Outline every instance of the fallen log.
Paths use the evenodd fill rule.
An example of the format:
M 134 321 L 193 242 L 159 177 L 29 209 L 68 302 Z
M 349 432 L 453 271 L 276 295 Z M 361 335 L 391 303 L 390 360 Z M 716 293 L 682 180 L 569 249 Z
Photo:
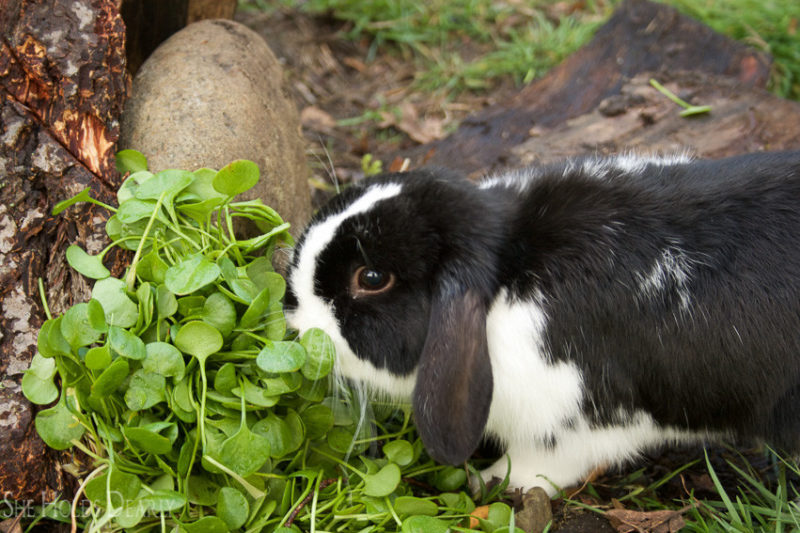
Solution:
M 500 169 L 577 154 L 611 152 L 633 148 L 650 151 L 686 149 L 697 155 L 715 157 L 753 150 L 770 150 L 800 146 L 800 105 L 779 98 L 764 90 L 769 77 L 770 57 L 721 35 L 668 6 L 643 0 L 626 0 L 590 42 L 542 78 L 531 83 L 508 101 L 488 108 L 465 120 L 457 131 L 445 139 L 417 147 L 400 155 L 410 158 L 413 165 L 442 165 L 478 175 Z M 711 104 L 712 113 L 687 119 L 676 116 L 680 109 L 647 84 L 652 76 L 694 103 Z

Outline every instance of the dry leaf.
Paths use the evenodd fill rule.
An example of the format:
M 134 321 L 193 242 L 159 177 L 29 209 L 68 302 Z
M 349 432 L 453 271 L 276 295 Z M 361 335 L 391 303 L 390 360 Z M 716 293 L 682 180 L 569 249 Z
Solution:
M 365 73 L 368 69 L 367 65 L 359 59 L 354 57 L 346 57 L 341 60 L 345 65 L 361 73 Z
M 23 532 L 22 528 L 20 524 L 23 512 L 16 517 L 0 521 L 0 533 L 21 533 Z M 27 509 L 27 505 L 24 507 Z
M 408 158 L 404 158 L 397 156 L 390 164 L 387 170 L 389 172 L 403 172 L 407 171 L 410 165 L 410 161 Z
M 646 512 L 618 509 L 614 509 L 604 512 L 612 526 L 616 528 L 619 533 L 676 533 L 685 526 L 685 521 L 682 514 L 691 507 L 686 507 L 679 510 L 674 510 L 650 511 Z
M 409 102 L 405 102 L 400 105 L 401 117 L 399 121 L 393 113 L 385 112 L 381 113 L 382 121 L 379 126 L 383 128 L 393 126 L 405 133 L 413 140 L 421 144 L 425 144 L 445 137 L 443 125 L 444 121 L 439 119 L 431 118 L 427 118 L 421 119 L 415 106 Z
M 301 123 L 304 128 L 323 133 L 328 133 L 334 129 L 337 124 L 335 119 L 330 114 L 315 106 L 308 106 L 303 109 L 300 114 Z
M 489 505 L 483 505 L 485 506 L 476 507 L 470 515 L 470 523 L 469 527 L 473 529 L 479 527 L 480 523 L 478 519 L 482 519 L 484 520 L 488 519 L 489 509 Z

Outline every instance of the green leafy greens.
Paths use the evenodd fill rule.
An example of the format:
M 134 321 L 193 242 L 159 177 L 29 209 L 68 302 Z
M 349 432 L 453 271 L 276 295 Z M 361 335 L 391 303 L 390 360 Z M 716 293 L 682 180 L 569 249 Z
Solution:
M 331 340 L 320 330 L 308 330 L 298 339 L 287 329 L 281 304 L 286 282 L 273 270 L 271 257 L 278 246 L 292 246 L 287 222 L 260 201 L 233 202 L 235 196 L 253 186 L 259 178 L 259 168 L 251 161 L 238 160 L 219 170 L 148 172 L 145 156 L 130 149 L 117 154 L 118 169 L 128 175 L 118 191 L 118 209 L 93 199 L 88 189 L 56 206 L 57 213 L 81 201 L 99 204 L 113 212 L 105 227 L 113 244 L 95 256 L 73 244 L 65 255 L 72 268 L 95 282 L 90 299 L 43 323 L 38 339 L 38 350 L 23 378 L 23 393 L 35 404 L 52 406 L 37 413 L 35 424 L 40 437 L 55 450 L 78 449 L 72 468 L 82 479 L 81 489 L 90 506 L 71 518 L 90 531 L 256 532 L 323 531 L 467 531 L 475 504 L 465 491 L 466 470 L 437 465 L 427 458 L 406 409 L 377 404 L 366 424 L 357 399 L 328 379 L 335 357 Z M 102 262 L 106 252 L 115 246 L 135 252 L 124 278 L 115 278 Z M 496 502 L 491 515 L 503 520 L 479 520 L 479 531 L 513 531 L 513 514 L 505 504 Z M 239 240 L 233 230 L 238 218 L 258 226 L 260 237 Z

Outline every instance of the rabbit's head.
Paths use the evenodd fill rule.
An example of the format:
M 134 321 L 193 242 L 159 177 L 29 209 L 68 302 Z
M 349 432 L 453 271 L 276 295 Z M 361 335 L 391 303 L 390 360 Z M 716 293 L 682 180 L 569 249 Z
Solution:
M 412 400 L 417 427 L 431 456 L 445 463 L 461 464 L 480 443 L 492 398 L 492 373 L 486 338 L 486 315 L 497 288 L 496 250 L 500 242 L 500 218 L 487 213 L 503 211 L 471 182 L 446 172 L 423 170 L 369 179 L 346 190 L 324 207 L 313 219 L 298 242 L 290 268 L 288 298 L 290 324 L 301 331 L 315 326 L 329 333 L 336 347 L 338 372 L 388 394 Z

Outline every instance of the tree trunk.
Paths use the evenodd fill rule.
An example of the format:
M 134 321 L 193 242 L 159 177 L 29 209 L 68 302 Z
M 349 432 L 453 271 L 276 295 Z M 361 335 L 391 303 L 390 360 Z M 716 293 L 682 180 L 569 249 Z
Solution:
M 0 344 L 0 492 L 3 498 L 51 500 L 70 485 L 61 468 L 77 458 L 47 450 L 36 433 L 33 422 L 35 412 L 20 390 L 21 375 L 36 350 L 36 336 L 45 316 L 37 282 L 41 278 L 47 303 L 55 315 L 88 296 L 88 283 L 68 269 L 64 254 L 67 245 L 78 241 L 90 251 L 98 251 L 106 244 L 101 239 L 106 214 L 97 209 L 73 208 L 55 219 L 49 214 L 54 204 L 90 186 L 95 197 L 111 203 L 120 180 L 113 163 L 113 153 L 118 134 L 118 121 L 130 81 L 125 69 L 124 28 L 116 0 L 0 0 L 0 163 Z M 120 269 L 121 258 L 110 257 L 111 268 Z
M 135 74 L 150 54 L 164 41 L 173 34 L 187 25 L 204 19 L 223 18 L 229 19 L 233 17 L 237 4 L 237 0 L 122 0 L 121 12 L 127 28 L 126 49 L 129 73 Z

